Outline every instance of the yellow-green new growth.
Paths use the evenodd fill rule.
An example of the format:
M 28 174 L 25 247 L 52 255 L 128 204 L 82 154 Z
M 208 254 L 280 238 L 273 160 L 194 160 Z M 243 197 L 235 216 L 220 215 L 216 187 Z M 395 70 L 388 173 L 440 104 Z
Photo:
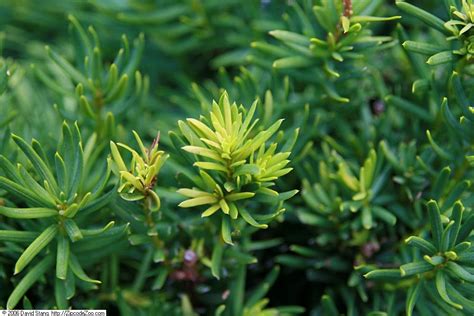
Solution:
M 457 55 L 466 56 L 466 60 L 471 60 L 474 55 L 474 32 L 473 34 L 474 26 L 474 5 L 472 4 L 472 0 L 462 0 L 462 8 L 460 10 L 453 6 L 451 8 L 451 13 L 453 18 L 445 23 L 445 27 L 451 32 L 453 33 L 453 37 L 447 39 L 457 39 L 461 40 L 463 44 L 461 48 L 452 52 Z
M 219 103 L 213 102 L 212 109 L 210 113 L 210 121 L 201 117 L 201 120 L 191 119 L 187 119 L 187 124 L 181 121 L 179 123 L 180 128 L 190 145 L 182 147 L 186 151 L 209 159 L 211 161 L 198 161 L 194 165 L 205 170 L 212 170 L 224 173 L 228 179 L 237 177 L 243 173 L 242 166 L 249 164 L 249 160 L 256 151 L 261 148 L 265 149 L 265 142 L 272 137 L 279 128 L 283 120 L 279 120 L 267 129 L 252 135 L 252 132 L 257 129 L 258 119 L 252 120 L 259 101 L 255 101 L 248 112 L 241 106 L 240 108 L 234 103 L 231 105 L 226 93 L 224 92 Z M 256 165 L 252 165 L 255 171 Z M 291 169 L 285 171 L 289 172 Z
M 277 152 L 278 143 L 267 143 L 279 129 L 283 120 L 279 120 L 266 129 L 259 125 L 259 118 L 254 118 L 258 104 L 258 99 L 254 102 L 248 111 L 242 106 L 229 102 L 228 94 L 224 92 L 218 103 L 214 102 L 208 116 L 201 116 L 199 120 L 190 118 L 183 122 L 178 122 L 180 130 L 189 145 L 183 146 L 183 150 L 196 156 L 194 166 L 199 168 L 200 179 L 194 188 L 182 188 L 177 192 L 189 198 L 178 205 L 185 208 L 206 205 L 207 209 L 203 211 L 202 216 L 206 217 L 212 215 L 220 210 L 234 220 L 240 215 L 250 225 L 260 228 L 268 227 L 256 221 L 243 204 L 243 200 L 248 200 L 259 194 L 269 195 L 273 197 L 279 197 L 279 193 L 269 188 L 275 184 L 273 181 L 290 172 L 293 168 L 287 168 L 291 151 Z M 298 130 L 293 136 L 296 138 Z
M 453 6 L 451 8 L 451 12 L 453 16 L 457 18 L 457 20 L 451 20 L 445 23 L 445 27 L 457 35 L 461 35 L 470 31 L 474 25 L 474 5 L 472 4 L 472 0 L 462 0 L 462 9 L 460 10 Z M 460 27 L 460 29 L 457 28 Z
M 137 133 L 133 131 L 134 136 L 140 148 L 140 153 L 125 144 L 110 142 L 111 151 L 112 169 L 114 173 L 120 176 L 120 184 L 118 191 L 122 198 L 129 201 L 135 201 L 144 199 L 151 211 L 156 211 L 161 207 L 160 198 L 153 189 L 156 183 L 158 173 L 169 155 L 158 149 L 159 135 L 155 138 L 150 148 L 146 148 Z M 128 169 L 119 151 L 118 146 L 124 148 L 132 154 L 132 159 Z

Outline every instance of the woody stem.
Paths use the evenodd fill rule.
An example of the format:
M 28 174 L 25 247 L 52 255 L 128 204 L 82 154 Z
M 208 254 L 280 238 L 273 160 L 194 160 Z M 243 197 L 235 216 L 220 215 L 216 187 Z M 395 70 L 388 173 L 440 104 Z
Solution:
M 352 0 L 343 0 L 343 4 L 344 8 L 343 15 L 347 17 L 351 17 L 353 13 L 352 6 Z

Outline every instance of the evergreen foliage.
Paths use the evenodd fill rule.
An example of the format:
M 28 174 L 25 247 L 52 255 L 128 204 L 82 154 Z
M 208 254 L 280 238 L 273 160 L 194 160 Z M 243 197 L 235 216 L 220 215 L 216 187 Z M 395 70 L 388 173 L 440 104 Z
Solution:
M 5 0 L 0 5 L 0 255 L 0 308 L 69 309 L 107 309 L 111 315 L 217 315 L 225 316 L 310 315 L 474 315 L 474 88 L 474 4 L 472 0 L 402 1 L 350 0 L 236 1 L 232 0 L 60 1 Z

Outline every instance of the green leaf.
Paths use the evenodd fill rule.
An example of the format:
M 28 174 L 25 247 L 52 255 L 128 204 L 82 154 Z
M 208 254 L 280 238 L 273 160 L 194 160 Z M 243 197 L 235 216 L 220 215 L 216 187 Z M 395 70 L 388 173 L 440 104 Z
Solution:
M 449 283 L 447 283 L 447 291 L 448 295 L 454 299 L 463 306 L 463 310 L 467 313 L 472 314 L 474 313 L 474 302 L 469 297 L 469 299 L 465 297 L 458 291 Z
M 82 83 L 82 84 L 90 86 L 86 77 L 80 72 L 64 58 L 49 48 L 49 46 L 46 46 L 45 48 L 48 55 L 55 64 L 56 64 L 65 71 L 67 75 L 68 75 L 77 83 Z
M 425 261 L 417 261 L 419 262 L 414 262 L 405 264 L 400 266 L 400 273 L 402 277 L 409 276 L 426 272 L 433 270 L 433 266 L 429 263 Z
M 211 263 L 211 272 L 214 277 L 218 279 L 220 279 L 220 272 L 222 259 L 223 253 L 223 244 L 219 242 L 217 242 L 214 246 L 212 254 Z
M 455 57 L 452 51 L 444 51 L 435 54 L 432 56 L 427 60 L 427 64 L 432 65 L 437 65 L 447 63 L 449 63 L 455 60 Z
M 450 297 L 448 296 L 446 288 L 446 277 L 443 271 L 439 269 L 436 273 L 435 281 L 436 287 L 437 290 L 442 299 L 448 304 L 457 309 L 463 310 L 463 306 L 452 301 Z
M 55 158 L 55 166 L 59 189 L 63 192 L 67 192 L 68 185 L 67 180 L 67 172 L 65 164 L 63 159 L 60 154 L 56 151 Z
M 211 141 L 215 142 L 219 142 L 215 132 L 202 122 L 198 120 L 190 118 L 186 120 L 191 127 L 199 136 Z M 181 148 L 188 152 L 195 154 L 200 154 L 201 151 L 206 148 L 195 146 L 185 146 Z M 212 153 L 210 158 L 216 157 Z M 218 156 L 216 160 L 220 160 Z
M 74 203 L 70 205 L 64 211 L 60 211 L 60 214 L 64 216 L 64 217 L 73 218 L 77 213 L 79 209 L 79 205 L 76 203 Z M 83 198 L 84 199 L 88 199 L 90 195 L 90 193 Z
M 97 119 L 96 115 L 93 110 L 92 107 L 87 99 L 84 95 L 81 95 L 79 98 L 79 104 L 82 109 L 87 116 L 95 120 Z
M 287 315 L 301 314 L 305 313 L 306 309 L 304 307 L 298 306 L 278 306 L 280 307 L 276 307 L 276 310 L 283 315 L 289 314 Z
M 72 129 L 65 121 L 62 126 L 62 135 L 59 147 L 61 156 L 64 160 L 64 164 L 66 168 L 66 178 L 64 181 L 69 185 L 65 191 L 70 203 L 73 200 L 82 178 L 83 163 L 83 153 L 81 136 L 77 122 Z
M 81 280 L 89 283 L 100 284 L 101 284 L 101 281 L 92 279 L 88 276 L 86 274 L 80 264 L 77 258 L 74 254 L 70 254 L 69 266 L 74 274 L 76 276 Z
M 6 230 L 0 230 L 0 241 L 4 241 L 24 243 L 29 243 L 33 241 L 38 235 L 37 233 L 33 232 L 26 231 Z
M 64 228 L 66 231 L 69 237 L 72 242 L 75 242 L 82 239 L 84 237 L 83 236 L 79 228 L 73 219 L 66 219 L 64 222 Z
M 80 132 L 76 121 L 72 133 L 72 139 L 71 139 L 73 143 L 70 145 L 73 149 L 73 159 L 72 164 L 68 166 L 68 176 L 69 182 L 68 180 L 69 185 L 68 196 L 71 197 L 75 195 L 77 191 L 82 180 L 82 174 L 84 166 L 84 161 L 82 145 Z
M 276 262 L 292 268 L 303 269 L 307 269 L 310 265 L 310 264 L 307 259 L 300 256 L 290 255 L 280 255 L 276 257 Z
M 454 91 L 454 95 L 458 102 L 461 108 L 462 112 L 464 116 L 471 120 L 474 120 L 474 114 L 470 109 L 471 104 L 464 90 L 462 85 L 460 76 L 457 72 L 453 72 L 452 76 L 451 77 L 451 85 Z
M 457 259 L 457 261 L 461 263 L 465 263 L 469 265 L 472 265 L 474 262 L 474 252 L 468 251 L 470 252 L 464 252 L 459 255 Z
M 392 105 L 402 110 L 410 113 L 414 115 L 420 119 L 431 123 L 432 119 L 431 115 L 428 111 L 414 103 L 407 101 L 399 97 L 390 95 L 386 97 L 385 96 L 385 101 L 390 105 Z
M 323 295 L 321 300 L 322 306 L 324 313 L 324 315 L 331 316 L 339 316 L 339 313 L 335 304 L 331 297 L 331 296 L 324 294 L 326 295 Z
M 290 56 L 292 57 L 287 57 L 278 59 L 274 61 L 272 66 L 277 69 L 298 68 L 304 68 L 310 66 L 315 62 L 309 58 L 301 56 Z
M 299 190 L 294 189 L 296 190 L 285 191 L 287 192 L 282 192 L 278 194 L 278 201 L 285 201 L 291 198 L 296 195 L 299 191 Z
M 152 289 L 155 290 L 160 290 L 163 286 L 165 283 L 169 272 L 167 268 L 163 266 L 160 266 L 158 269 L 156 278 L 155 279 L 152 285 Z
M 123 97 L 127 91 L 127 89 L 129 82 L 129 75 L 125 74 L 123 74 L 120 78 L 117 84 L 111 89 L 107 95 L 104 100 L 105 103 L 111 103 Z
M 39 197 L 44 198 L 50 198 L 52 199 L 55 194 L 56 193 L 52 192 L 50 187 L 47 181 L 43 179 L 43 186 L 40 185 L 35 179 L 32 174 L 30 174 L 21 164 L 17 164 L 17 168 L 22 178 L 24 183 L 24 187 L 29 189 L 35 194 Z
M 363 208 L 362 206 L 362 211 L 361 215 L 362 221 L 362 226 L 366 229 L 371 229 L 373 225 L 372 213 L 370 208 L 366 206 L 364 206 Z
M 383 22 L 401 19 L 403 17 L 399 16 L 384 17 L 372 16 L 352 16 L 349 20 L 353 23 L 358 23 L 377 22 Z
M 462 253 L 470 248 L 472 244 L 470 243 L 472 242 L 465 241 L 457 244 L 453 249 L 453 251 L 457 254 L 458 254 Z
M 432 55 L 436 54 L 443 50 L 443 48 L 432 44 L 420 42 L 410 41 L 406 41 L 403 43 L 403 47 L 408 50 L 413 52 L 431 56 Z
M 406 312 L 407 316 L 412 316 L 413 314 L 413 310 L 417 302 L 420 295 L 420 292 L 423 286 L 423 279 L 421 279 L 414 285 L 413 285 L 409 288 L 407 297 L 406 302 Z
M 33 64 L 29 66 L 39 80 L 45 85 L 52 90 L 60 94 L 65 95 L 73 95 L 71 91 L 72 90 L 67 89 L 61 85 L 61 83 L 55 80 L 49 76 L 43 71 L 40 68 Z
M 426 79 L 417 79 L 419 80 L 415 80 L 412 85 L 412 93 L 415 94 L 421 94 L 426 93 L 429 89 L 430 91 L 430 81 Z
M 231 229 L 231 224 L 229 216 L 224 215 L 222 216 L 221 231 L 221 235 L 224 241 L 228 244 L 233 245 L 232 239 L 231 237 L 231 233 L 232 227 Z
M 141 58 L 142 57 L 145 44 L 145 38 L 144 33 L 140 33 L 136 39 L 134 41 L 134 48 L 132 54 L 128 60 L 128 62 L 123 71 L 125 73 L 130 77 L 132 76 L 134 71 L 138 68 Z
M 420 249 L 423 254 L 434 255 L 437 251 L 436 247 L 430 242 L 422 238 L 415 236 L 410 236 L 410 237 L 405 240 L 405 241 L 408 245 L 413 246 L 419 249 Z
M 47 246 L 55 237 L 58 231 L 58 227 L 55 223 L 47 228 L 27 247 L 22 254 L 16 263 L 15 268 L 15 275 L 19 273 L 35 258 L 37 254 Z
M 435 200 L 430 200 L 427 204 L 427 208 L 428 208 L 431 227 L 431 232 L 435 248 L 440 249 L 441 245 L 443 230 L 441 219 L 440 212 L 438 205 Z
M 45 196 L 39 196 L 32 191 L 27 189 L 22 185 L 16 183 L 6 178 L 0 176 L 0 187 L 13 195 L 18 197 L 28 202 L 32 205 L 39 206 L 54 208 L 56 205 L 53 199 L 49 195 Z
M 97 236 L 84 238 L 76 242 L 73 246 L 74 253 L 81 253 L 85 256 L 91 253 L 96 253 L 100 250 L 101 251 L 105 250 L 113 244 L 122 241 L 126 241 L 126 238 L 129 232 L 129 224 L 113 227 L 109 229 L 101 234 Z
M 185 316 L 196 316 L 196 312 L 195 314 L 193 310 L 192 304 L 188 296 L 189 295 L 184 294 L 182 295 L 181 296 L 181 307 L 182 315 Z
M 2 64 L 0 68 L 0 96 L 4 93 L 8 86 L 8 81 L 9 73 L 6 62 L 5 64 L 3 61 Z
M 444 211 L 452 207 L 456 200 L 458 200 L 465 191 L 471 186 L 471 182 L 468 180 L 464 180 L 458 182 L 451 191 L 449 195 L 445 198 L 441 208 Z
M 201 215 L 201 217 L 206 217 L 210 216 L 216 212 L 221 208 L 219 204 L 214 204 L 205 210 Z
M 81 229 L 81 232 L 84 237 L 90 237 L 97 236 L 108 230 L 113 227 L 114 227 L 115 223 L 115 221 L 110 221 L 105 226 L 101 228 L 85 229 Z
M 333 25 L 330 17 L 325 7 L 320 6 L 313 6 L 313 12 L 319 24 L 327 31 L 328 31 L 332 30 L 335 25 Z
M 155 249 L 155 250 L 153 254 L 153 262 L 156 263 L 163 262 L 166 258 L 165 254 L 165 250 L 163 249 Z
M 54 289 L 56 304 L 58 309 L 67 309 L 69 304 L 68 303 L 64 280 L 59 279 L 55 277 L 55 284 Z
M 331 225 L 331 221 L 330 221 L 326 218 L 325 217 L 310 213 L 302 210 L 298 210 L 297 214 L 296 214 L 299 220 L 300 221 L 304 224 L 309 225 L 313 225 L 323 227 L 329 225 Z
M 432 256 L 424 255 L 423 258 L 425 261 L 429 263 L 433 266 L 437 266 L 443 263 L 444 263 L 445 259 L 444 257 L 437 255 Z
M 375 170 L 377 162 L 377 157 L 375 149 L 371 149 L 369 153 L 368 157 L 364 162 L 364 164 L 360 171 L 360 179 L 361 183 L 363 178 L 364 180 L 364 185 L 360 185 L 367 190 L 372 186 L 376 170 Z
M 18 284 L 10 295 L 7 302 L 7 309 L 14 309 L 20 300 L 25 294 L 32 285 L 49 270 L 53 263 L 53 256 L 48 256 L 42 260 L 26 274 L 23 278 Z
M 113 160 L 117 166 L 118 167 L 118 171 L 127 171 L 128 169 L 125 164 L 119 151 L 117 146 L 114 142 L 110 141 L 110 147 L 111 153 Z
M 98 197 L 95 197 L 95 200 L 89 203 L 80 210 L 82 215 L 83 214 L 88 214 L 100 209 L 104 207 L 112 200 L 116 193 L 116 187 L 112 188 L 109 192 L 102 194 Z
M 266 296 L 270 288 L 274 283 L 276 280 L 278 276 L 280 271 L 280 266 L 276 266 L 272 268 L 272 269 L 266 276 L 264 280 L 251 292 L 251 294 L 246 301 L 246 306 L 253 306 Z
M 0 155 L 0 167 L 5 173 L 5 174 L 9 179 L 18 184 L 23 184 L 24 182 L 22 178 L 15 167 L 7 158 L 2 155 Z M 7 139 L 7 137 L 4 138 Z
M 260 172 L 260 168 L 255 164 L 245 164 L 236 168 L 233 174 L 234 177 L 237 177 L 243 175 L 256 175 Z
M 186 146 L 182 147 L 183 150 L 193 154 L 199 155 L 205 157 L 207 157 L 220 162 L 224 162 L 224 161 L 219 154 L 215 151 L 211 149 L 197 146 Z
M 72 28 L 77 34 L 82 45 L 85 50 L 84 54 L 90 54 L 92 50 L 92 44 L 84 29 L 74 15 L 70 14 L 68 14 L 67 18 L 71 24 Z
M 471 233 L 474 228 L 474 216 L 471 215 L 462 223 L 457 239 L 456 243 L 458 243 L 466 240 L 467 238 Z
M 426 134 L 428 139 L 432 147 L 436 154 L 437 154 L 442 158 L 446 160 L 453 160 L 454 158 L 451 154 L 439 146 L 434 140 L 431 135 L 431 133 L 428 129 L 426 132 Z M 437 191 L 434 192 L 438 193 Z M 439 188 L 442 189 L 444 188 Z
M 447 185 L 448 180 L 451 173 L 451 169 L 448 165 L 447 167 L 443 168 L 439 174 L 434 182 L 431 192 L 431 196 L 436 200 L 440 198 Z
M 309 38 L 303 35 L 296 33 L 283 30 L 274 30 L 269 32 L 270 35 L 280 40 L 285 43 L 287 42 L 303 46 L 309 46 L 310 42 Z
M 451 272 L 458 278 L 461 280 L 468 282 L 474 283 L 474 275 L 472 274 L 461 266 L 456 263 L 452 261 L 448 261 L 446 265 L 447 269 Z
M 451 35 L 449 31 L 444 27 L 444 21 L 437 17 L 417 7 L 406 2 L 397 1 L 396 4 L 398 8 L 407 13 L 419 19 L 424 23 L 429 26 L 434 28 L 446 35 Z
M 375 270 L 371 271 L 364 275 L 364 277 L 370 280 L 391 281 L 396 281 L 402 279 L 401 274 L 399 269 L 377 269 L 379 270 Z
M 219 305 L 216 309 L 214 316 L 222 316 L 224 311 L 225 311 L 226 307 L 225 305 Z
M 439 249 L 440 252 L 444 253 L 448 251 L 449 250 L 448 247 L 449 245 L 451 232 L 453 228 L 454 223 L 453 221 L 449 221 L 447 225 L 443 231 L 441 242 L 441 246 Z
M 461 223 L 463 215 L 464 208 L 463 204 L 459 201 L 457 201 L 454 205 L 452 212 L 451 220 L 455 221 L 454 222 L 453 228 L 449 237 L 449 240 L 448 249 L 452 249 L 456 244 L 457 239 L 461 227 Z
M 373 206 L 372 209 L 373 215 L 378 218 L 390 225 L 393 226 L 396 224 L 397 220 L 397 218 L 391 213 L 387 210 L 381 207 L 377 206 Z
M 351 22 L 348 17 L 344 16 L 341 16 L 341 24 L 343 28 L 344 33 L 347 33 L 348 32 L 350 28 L 350 24 Z
M 234 280 L 231 285 L 230 290 L 233 293 L 232 300 L 230 303 L 232 308 L 230 315 L 241 315 L 244 308 L 245 283 L 246 277 L 246 265 L 239 265 L 236 270 L 235 276 Z
M 53 209 L 43 208 L 13 208 L 0 206 L 0 214 L 10 218 L 21 219 L 30 219 L 45 218 L 54 216 L 58 215 L 58 211 Z
M 23 300 L 23 308 L 26 309 L 33 309 L 31 302 L 26 295 L 25 297 L 24 295 Z
M 199 161 L 200 162 L 195 162 L 194 165 L 202 169 L 214 171 L 220 171 L 226 173 L 228 171 L 226 167 L 220 164 L 211 162 L 207 162 Z
M 400 163 L 398 159 L 390 148 L 385 140 L 382 140 L 380 143 L 380 147 L 381 149 L 388 161 L 395 169 L 400 171 L 403 170 Z
M 248 265 L 249 264 L 253 264 L 258 262 L 257 258 L 248 254 L 249 253 L 242 252 L 233 247 L 226 249 L 227 254 L 240 264 Z
M 262 224 L 258 223 L 244 207 L 240 207 L 239 209 L 239 213 L 246 222 L 252 226 L 263 229 L 269 228 L 267 224 Z
M 234 220 L 238 218 L 238 213 L 239 215 L 238 209 L 235 203 L 229 203 L 229 216 Z
M 96 46 L 93 50 L 91 57 L 90 66 L 91 64 L 90 69 L 89 74 L 90 72 L 90 78 L 95 82 L 101 85 L 102 65 L 102 61 L 100 48 Z
M 69 240 L 67 240 L 64 236 L 60 235 L 58 237 L 57 246 L 56 269 L 56 277 L 62 280 L 65 280 L 67 275 L 69 262 L 70 247 Z
M 177 206 L 181 207 L 186 208 L 203 205 L 208 204 L 213 204 L 217 203 L 217 199 L 213 196 L 205 196 L 203 197 L 199 197 L 186 200 L 182 202 Z
M 239 192 L 237 193 L 232 193 L 225 196 L 225 200 L 227 201 L 231 201 L 231 202 L 240 200 L 244 199 L 248 199 L 256 195 L 252 192 Z

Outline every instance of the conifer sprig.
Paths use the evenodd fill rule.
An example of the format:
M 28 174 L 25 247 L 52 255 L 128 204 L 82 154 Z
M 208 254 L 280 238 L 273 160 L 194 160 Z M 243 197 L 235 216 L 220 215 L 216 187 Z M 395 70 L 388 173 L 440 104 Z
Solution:
M 267 195 L 279 200 L 279 193 L 271 188 L 275 185 L 274 181 L 290 172 L 293 168 L 287 167 L 291 151 L 277 152 L 277 143 L 268 144 L 270 140 L 277 132 L 284 120 L 279 120 L 265 129 L 259 123 L 259 119 L 254 119 L 258 104 L 258 100 L 254 102 L 248 111 L 242 106 L 238 107 L 236 103 L 231 104 L 228 95 L 224 91 L 218 103 L 213 102 L 211 111 L 208 116 L 202 116 L 200 120 L 192 119 L 187 119 L 186 123 L 182 121 L 178 122 L 180 130 L 188 144 L 181 149 L 194 155 L 197 161 L 193 164 L 199 169 L 200 180 L 196 181 L 197 186 L 192 188 L 182 188 L 177 192 L 189 198 L 178 205 L 185 208 L 207 205 L 207 207 L 202 213 L 203 217 L 210 216 L 219 211 L 234 220 L 240 216 L 250 225 L 260 228 L 267 228 L 267 225 L 257 222 L 249 209 L 249 204 L 256 195 Z M 222 233 L 225 241 L 230 242 L 228 222 L 229 218 L 223 218 Z

